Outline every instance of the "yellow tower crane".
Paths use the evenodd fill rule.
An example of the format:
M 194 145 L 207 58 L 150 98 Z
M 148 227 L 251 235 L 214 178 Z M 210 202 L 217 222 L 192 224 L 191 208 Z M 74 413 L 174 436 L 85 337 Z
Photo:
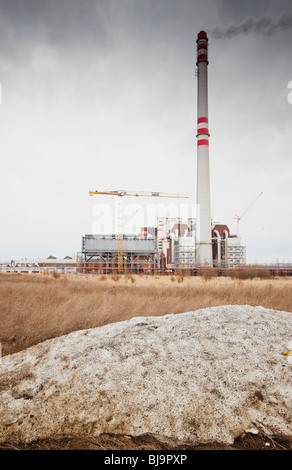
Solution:
M 123 202 L 122 197 L 126 196 L 143 197 L 154 197 L 177 198 L 188 198 L 188 195 L 156 192 L 138 191 L 115 190 L 113 191 L 95 191 L 89 191 L 89 196 L 96 195 L 109 195 L 118 196 L 118 271 L 121 272 L 123 271 Z

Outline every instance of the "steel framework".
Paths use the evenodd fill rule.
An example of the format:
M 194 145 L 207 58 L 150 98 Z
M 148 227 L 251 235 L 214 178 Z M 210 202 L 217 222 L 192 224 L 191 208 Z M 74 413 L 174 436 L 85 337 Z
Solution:
M 82 239 L 82 253 L 79 253 L 78 264 L 79 268 L 79 272 L 105 273 L 114 272 L 126 272 L 152 271 L 156 269 L 158 256 L 155 244 L 155 240 L 142 237 L 123 235 L 123 257 L 121 261 L 120 257 L 120 253 L 119 249 L 120 237 L 116 235 L 85 235 Z
M 144 197 L 154 197 L 177 198 L 188 198 L 188 196 L 181 194 L 166 193 L 143 191 L 116 190 L 110 191 L 99 191 L 89 191 L 89 196 L 96 195 L 109 195 L 118 196 L 118 268 L 119 272 L 122 272 L 124 267 L 123 242 L 124 238 L 123 231 L 123 204 L 121 198 L 125 196 Z

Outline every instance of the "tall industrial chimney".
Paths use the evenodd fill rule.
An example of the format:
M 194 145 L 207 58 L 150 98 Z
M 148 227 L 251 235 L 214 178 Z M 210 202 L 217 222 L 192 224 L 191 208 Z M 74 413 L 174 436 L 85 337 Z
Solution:
M 196 258 L 196 264 L 201 265 L 212 266 L 211 220 L 210 187 L 209 160 L 209 138 L 208 115 L 208 40 L 206 32 L 202 31 L 198 35 L 197 42 L 197 63 L 196 61 L 198 75 L 197 96 L 197 211 L 197 222 L 196 239 L 197 243 Z

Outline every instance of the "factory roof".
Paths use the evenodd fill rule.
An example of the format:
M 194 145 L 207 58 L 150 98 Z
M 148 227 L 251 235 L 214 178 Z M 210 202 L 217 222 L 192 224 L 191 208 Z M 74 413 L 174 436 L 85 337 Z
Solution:
M 169 230 L 169 234 L 174 233 L 179 235 L 177 236 L 185 236 L 186 232 L 189 233 L 190 231 L 189 227 L 187 224 L 175 223 L 171 230 Z
M 214 234 L 214 230 L 216 230 L 218 231 L 220 236 L 223 237 L 224 235 L 224 231 L 227 231 L 229 238 L 230 232 L 229 227 L 227 225 L 223 224 L 215 224 L 212 230 L 212 235 Z

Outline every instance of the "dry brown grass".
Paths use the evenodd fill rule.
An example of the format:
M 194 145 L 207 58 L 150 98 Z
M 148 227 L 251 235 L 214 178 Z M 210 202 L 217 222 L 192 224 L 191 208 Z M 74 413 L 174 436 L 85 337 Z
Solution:
M 278 310 L 292 311 L 292 279 L 235 279 L 223 277 L 144 276 L 138 275 L 113 276 L 95 275 L 62 275 L 58 277 L 50 275 L 11 274 L 0 274 L 0 339 L 3 355 L 14 353 L 44 340 L 66 334 L 72 331 L 94 327 L 128 319 L 134 316 L 162 315 L 172 313 L 178 313 L 212 306 L 236 304 L 241 305 L 258 305 Z
M 4 274 L 0 275 L 0 338 L 4 355 L 16 352 L 41 341 L 68 333 L 75 330 L 99 326 L 109 323 L 123 320 L 139 315 L 162 315 L 170 313 L 177 313 L 211 306 L 237 304 L 261 305 L 265 307 L 280 310 L 292 311 L 292 279 L 243 279 L 214 276 L 214 272 L 206 272 L 200 277 L 174 276 L 157 277 L 134 275 L 116 276 L 52 275 Z M 171 446 L 161 442 L 151 435 L 133 436 L 103 434 L 98 437 L 68 435 L 52 436 L 48 439 L 35 441 L 29 444 L 21 442 L 6 442 L 0 446 L 0 450 L 60 450 L 161 450 L 181 449 L 210 450 L 291 450 L 291 439 L 280 436 L 272 438 L 261 433 L 256 436 L 246 434 L 237 438 L 232 446 L 217 443 L 195 446 Z M 12 381 L 13 374 L 5 379 Z

